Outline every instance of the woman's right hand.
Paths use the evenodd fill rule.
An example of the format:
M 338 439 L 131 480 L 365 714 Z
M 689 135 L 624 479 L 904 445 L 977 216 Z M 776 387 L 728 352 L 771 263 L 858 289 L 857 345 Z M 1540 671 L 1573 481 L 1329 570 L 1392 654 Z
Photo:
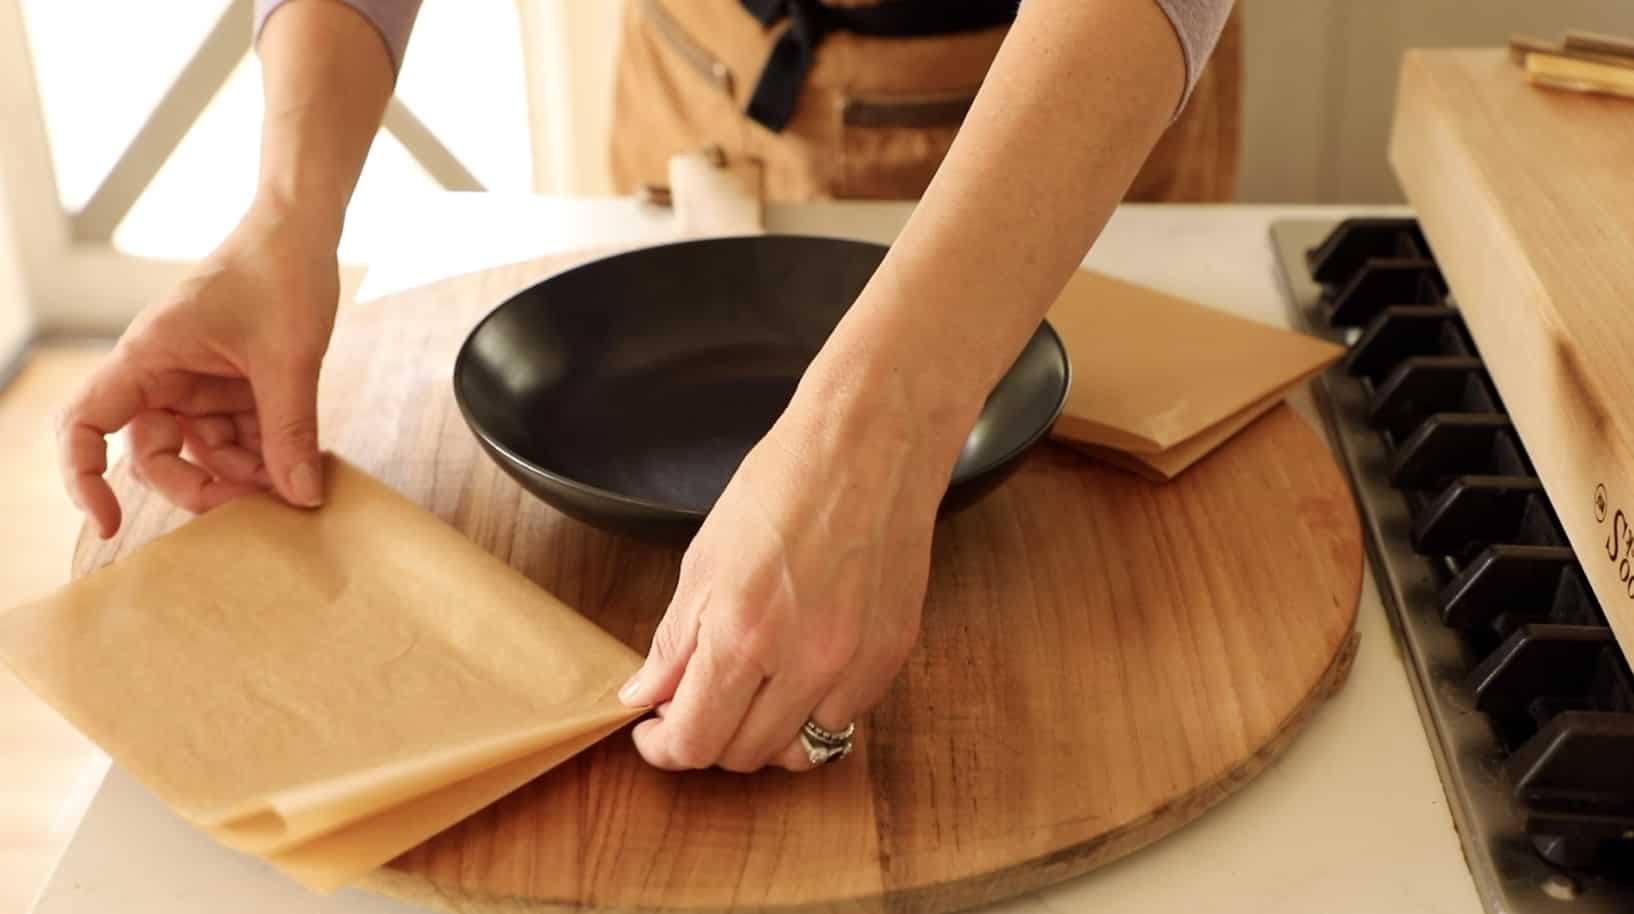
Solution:
M 121 525 L 121 507 L 106 479 L 106 436 L 127 427 L 134 476 L 182 508 L 199 514 L 244 494 L 271 488 L 292 504 L 309 508 L 321 503 L 323 488 L 316 406 L 319 369 L 333 326 L 338 299 L 337 226 L 312 224 L 285 207 L 259 202 L 228 238 L 170 297 L 140 313 L 121 337 L 108 360 L 76 394 L 62 416 L 59 429 L 62 469 L 71 500 L 94 520 L 102 537 L 111 537 Z

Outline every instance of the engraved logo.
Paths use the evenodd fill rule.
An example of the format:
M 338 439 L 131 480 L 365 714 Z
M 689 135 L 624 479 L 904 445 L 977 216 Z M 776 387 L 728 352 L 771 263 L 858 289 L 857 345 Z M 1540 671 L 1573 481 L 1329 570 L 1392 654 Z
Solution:
M 1605 484 L 1598 484 L 1595 489 L 1593 505 L 1597 522 L 1604 524 L 1609 513 L 1611 521 L 1611 529 L 1604 543 L 1607 556 L 1613 567 L 1629 598 L 1634 599 L 1634 525 L 1622 508 L 1611 509 Z

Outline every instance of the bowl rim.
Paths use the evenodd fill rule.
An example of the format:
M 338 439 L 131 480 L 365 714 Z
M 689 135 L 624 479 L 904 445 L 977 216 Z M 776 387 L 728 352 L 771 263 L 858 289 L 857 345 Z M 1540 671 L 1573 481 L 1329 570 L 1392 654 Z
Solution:
M 461 379 L 468 361 L 474 358 L 474 340 L 488 322 L 519 298 L 551 280 L 610 261 L 643 254 L 654 249 L 713 244 L 717 242 L 768 239 L 829 242 L 864 246 L 887 252 L 890 246 L 860 239 L 810 234 L 771 233 L 691 239 L 643 246 L 597 257 L 545 275 L 510 293 L 472 325 L 456 353 L 450 379 L 456 404 L 466 425 L 489 451 L 500 456 L 509 466 L 577 494 L 647 512 L 657 518 L 701 522 L 709 511 L 689 508 L 606 489 L 545 468 L 507 446 L 473 416 Z M 1063 340 L 1047 319 L 1043 319 L 1025 346 L 1031 346 L 1040 333 L 1044 335 L 1061 367 L 1061 385 L 1048 419 L 1005 453 L 950 477 L 948 488 L 980 478 L 1012 462 L 1047 436 L 1065 410 L 1073 382 L 1073 366 Z

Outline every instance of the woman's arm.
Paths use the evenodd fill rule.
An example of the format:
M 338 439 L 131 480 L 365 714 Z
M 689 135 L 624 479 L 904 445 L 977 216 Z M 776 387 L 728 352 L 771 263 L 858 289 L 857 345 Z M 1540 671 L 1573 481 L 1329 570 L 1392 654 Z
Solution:
M 317 226 L 332 232 L 337 243 L 344 213 L 393 90 L 398 59 L 406 33 L 386 32 L 368 10 L 333 0 L 291 0 L 258 4 L 258 49 L 262 64 L 265 101 L 261 169 L 256 202 L 284 212 L 297 208 Z
M 806 374 L 788 409 L 743 462 L 686 553 L 679 583 L 642 669 L 620 694 L 629 705 L 657 705 L 659 717 L 638 724 L 633 737 L 646 759 L 665 768 L 723 767 L 746 771 L 773 763 L 799 771 L 812 766 L 796 737 L 808 718 L 828 730 L 841 729 L 881 700 L 914 646 L 925 592 L 934 519 L 959 452 L 988 394 L 1034 332 L 1176 110 L 1188 69 L 1175 28 L 1154 0 L 1026 0 L 956 140 L 919 206 L 871 281 Z M 1224 0 L 1163 0 L 1170 5 Z
M 934 427 L 946 423 L 949 437 L 961 438 L 982 402 L 1042 320 L 1070 274 L 1093 243 L 1176 110 L 1186 83 L 1186 66 L 1175 28 L 1152 0 L 1026 0 L 950 152 L 886 259 L 817 363 L 817 384 L 826 376 L 888 370 Z M 949 439 L 942 447 L 951 460 L 958 443 Z
M 251 491 L 273 487 L 292 504 L 315 506 L 322 498 L 316 403 L 319 368 L 333 324 L 338 294 L 336 252 L 345 210 L 392 90 L 395 70 L 379 32 L 354 9 L 331 0 L 289 2 L 270 18 L 260 41 L 265 100 L 260 172 L 254 203 L 228 238 L 170 296 L 142 310 L 98 372 L 78 392 L 61 418 L 59 437 L 64 479 L 70 496 L 108 538 L 120 527 L 121 509 L 106 479 L 106 436 L 128 428 L 136 477 L 191 512 L 204 511 Z

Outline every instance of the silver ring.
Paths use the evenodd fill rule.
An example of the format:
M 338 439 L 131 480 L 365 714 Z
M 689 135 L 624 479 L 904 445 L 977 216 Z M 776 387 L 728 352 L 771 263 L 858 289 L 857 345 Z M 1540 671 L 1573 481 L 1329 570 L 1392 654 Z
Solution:
M 818 766 L 845 758 L 852 751 L 855 728 L 854 721 L 839 732 L 827 730 L 809 720 L 801 728 L 800 741 L 807 754 L 809 762 L 814 766 Z
M 854 735 L 856 727 L 854 722 L 848 724 L 840 731 L 829 731 L 817 724 L 811 720 L 807 720 L 802 728 L 802 733 L 809 736 L 816 742 L 836 746 L 850 741 Z

